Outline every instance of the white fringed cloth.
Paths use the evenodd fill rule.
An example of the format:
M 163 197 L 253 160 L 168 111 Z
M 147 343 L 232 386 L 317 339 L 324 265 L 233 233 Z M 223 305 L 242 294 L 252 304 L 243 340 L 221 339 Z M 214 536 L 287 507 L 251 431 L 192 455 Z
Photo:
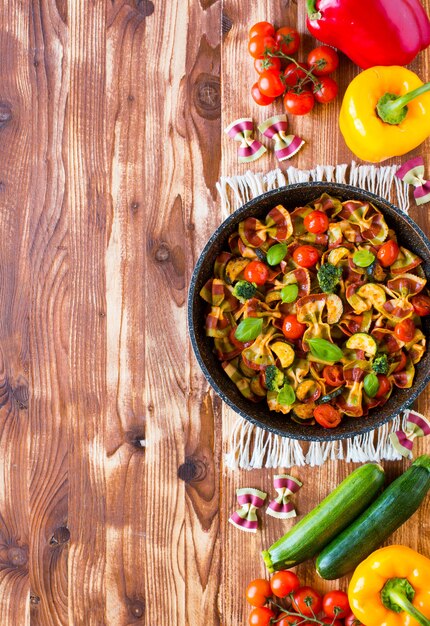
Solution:
M 324 464 L 327 460 L 339 460 L 364 463 L 369 461 L 398 460 L 402 458 L 392 445 L 389 438 L 390 433 L 406 426 L 407 410 L 404 415 L 398 416 L 388 424 L 362 435 L 353 438 L 326 442 L 312 442 L 308 443 L 275 435 L 257 427 L 238 416 L 233 429 L 225 459 L 227 467 L 231 469 L 278 468 L 287 468 L 306 465 L 317 466 Z M 253 198 L 269 190 L 290 184 L 313 181 L 335 182 L 349 184 L 370 191 L 387 199 L 407 213 L 409 208 L 409 187 L 394 175 L 399 167 L 395 165 L 387 166 L 359 165 L 354 162 L 335 166 L 325 165 L 318 166 L 311 170 L 301 170 L 291 166 L 284 172 L 278 169 L 265 173 L 248 172 L 242 176 L 222 177 L 216 185 L 221 199 L 223 213 L 225 217 Z

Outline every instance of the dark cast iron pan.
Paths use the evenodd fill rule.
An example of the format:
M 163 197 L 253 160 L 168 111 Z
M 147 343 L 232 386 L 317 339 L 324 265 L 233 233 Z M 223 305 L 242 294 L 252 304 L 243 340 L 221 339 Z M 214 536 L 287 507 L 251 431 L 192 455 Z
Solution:
M 384 215 L 389 226 L 395 230 L 400 243 L 420 256 L 424 261 L 422 266 L 428 280 L 430 276 L 430 241 L 412 219 L 389 202 L 374 194 L 349 185 L 320 182 L 310 182 L 291 185 L 267 192 L 250 201 L 236 211 L 223 222 L 210 238 L 200 256 L 193 273 L 188 296 L 188 318 L 190 338 L 198 362 L 206 378 L 217 394 L 238 414 L 252 423 L 268 431 L 293 439 L 323 441 L 347 438 L 362 434 L 391 420 L 401 411 L 411 406 L 430 380 L 430 353 L 428 349 L 417 367 L 412 389 L 395 389 L 384 407 L 375 409 L 368 417 L 360 418 L 344 417 L 338 428 L 328 430 L 318 426 L 305 426 L 294 422 L 287 416 L 269 410 L 265 401 L 255 404 L 243 397 L 232 381 L 226 376 L 213 352 L 213 340 L 205 337 L 204 322 L 205 303 L 199 296 L 200 289 L 212 275 L 215 257 L 223 250 L 228 250 L 228 236 L 236 230 L 239 222 L 251 216 L 264 217 L 276 204 L 281 204 L 289 210 L 305 205 L 325 192 L 343 200 L 356 199 L 373 203 Z M 423 332 L 429 341 L 430 320 L 423 318 Z

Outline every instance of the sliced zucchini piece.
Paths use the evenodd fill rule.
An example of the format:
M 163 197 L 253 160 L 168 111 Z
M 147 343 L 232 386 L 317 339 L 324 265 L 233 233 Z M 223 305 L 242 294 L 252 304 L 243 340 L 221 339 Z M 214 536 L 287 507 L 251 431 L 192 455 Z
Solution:
M 353 350 L 360 350 L 364 351 L 367 355 L 371 356 L 375 356 L 377 350 L 377 346 L 376 342 L 372 336 L 366 333 L 355 333 L 347 340 L 346 345 L 347 348 Z
M 290 366 L 293 362 L 295 357 L 295 353 L 293 348 L 287 343 L 283 341 L 276 341 L 270 344 L 270 348 L 276 355 L 279 358 L 281 365 L 284 369 Z

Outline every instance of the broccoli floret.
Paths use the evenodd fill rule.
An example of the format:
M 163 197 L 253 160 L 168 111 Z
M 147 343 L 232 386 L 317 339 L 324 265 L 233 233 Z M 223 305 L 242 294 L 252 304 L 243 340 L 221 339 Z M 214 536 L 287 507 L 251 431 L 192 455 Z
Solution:
M 275 391 L 279 392 L 280 388 L 281 388 L 284 382 L 284 375 L 277 367 L 273 365 L 269 365 L 265 370 L 265 381 L 267 388 L 271 391 Z
M 386 354 L 380 354 L 375 357 L 372 364 L 372 369 L 377 373 L 383 374 L 387 374 L 389 370 L 389 365 L 388 358 Z
M 256 291 L 256 284 L 252 283 L 245 280 L 241 280 L 236 283 L 233 290 L 233 294 L 236 298 L 242 302 L 244 302 L 249 299 L 253 297 Z
M 320 268 L 317 275 L 319 284 L 322 291 L 326 293 L 333 293 L 335 290 L 339 282 L 342 275 L 342 269 L 337 267 L 330 263 L 324 263 Z

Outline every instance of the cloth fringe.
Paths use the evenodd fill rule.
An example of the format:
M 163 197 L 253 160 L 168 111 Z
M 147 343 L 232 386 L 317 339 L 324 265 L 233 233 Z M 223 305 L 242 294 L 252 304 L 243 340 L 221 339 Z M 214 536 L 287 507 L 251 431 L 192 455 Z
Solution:
M 350 439 L 325 442 L 310 442 L 306 449 L 302 442 L 270 433 L 239 417 L 234 426 L 228 451 L 225 457 L 226 466 L 231 469 L 278 468 L 287 468 L 306 465 L 320 466 L 328 460 L 344 460 L 348 462 L 362 462 L 388 460 L 401 460 L 401 456 L 393 447 L 389 438 L 390 433 L 399 429 L 401 425 L 406 426 L 407 411 L 404 416 L 397 416 L 392 422 L 381 427 Z M 256 173 L 248 171 L 244 175 L 220 178 L 217 187 L 221 200 L 222 210 L 225 217 L 253 198 L 267 191 L 287 185 L 301 182 L 320 181 L 344 183 L 359 187 L 386 198 L 407 213 L 409 208 L 409 186 L 394 175 L 399 166 L 393 165 L 389 166 L 357 165 L 354 161 L 350 164 L 330 165 L 320 165 L 310 170 L 303 170 L 290 166 L 284 174 L 279 168 L 266 173 Z

